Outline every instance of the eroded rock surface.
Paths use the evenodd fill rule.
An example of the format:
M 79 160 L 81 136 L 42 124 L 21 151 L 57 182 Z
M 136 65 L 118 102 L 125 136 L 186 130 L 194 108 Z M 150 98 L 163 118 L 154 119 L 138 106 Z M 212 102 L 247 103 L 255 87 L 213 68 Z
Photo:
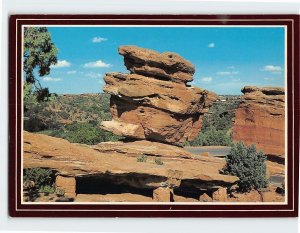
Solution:
M 124 56 L 124 63 L 128 70 L 129 70 L 133 73 L 139 74 L 156 78 L 164 80 L 171 80 L 180 83 L 185 83 L 193 80 L 193 75 L 195 71 L 194 65 L 177 54 L 170 52 L 160 53 L 153 50 L 142 48 L 135 46 L 121 46 L 119 49 L 119 54 Z
M 192 140 L 197 137 L 202 125 L 202 115 L 207 112 L 210 105 L 217 99 L 217 95 L 200 88 L 193 87 L 185 85 L 187 81 L 191 81 L 194 71 L 193 65 L 176 54 L 170 53 L 165 53 L 161 54 L 154 51 L 134 46 L 121 46 L 119 49 L 120 54 L 124 56 L 124 62 L 131 74 L 124 74 L 115 72 L 107 73 L 104 79 L 106 83 L 103 89 L 103 91 L 112 95 L 110 104 L 113 121 L 103 121 L 101 127 L 106 130 L 118 135 L 132 138 L 163 142 L 173 144 L 181 144 L 188 140 Z M 187 74 L 190 78 L 186 78 Z
M 133 194 L 142 195 L 140 194 L 151 192 L 151 198 L 153 190 L 161 187 L 170 189 L 177 188 L 182 188 L 186 189 L 189 187 L 199 190 L 208 189 L 214 189 L 219 186 L 229 187 L 236 183 L 238 178 L 234 176 L 223 175 L 218 172 L 224 165 L 224 159 L 210 157 L 200 156 L 196 159 L 187 152 L 181 152 L 182 149 L 175 146 L 168 145 L 163 149 L 154 145 L 142 151 L 142 146 L 144 142 L 123 143 L 117 142 L 115 148 L 112 143 L 102 143 L 97 146 L 91 146 L 75 144 L 71 143 L 66 140 L 39 134 L 24 132 L 24 168 L 42 167 L 51 169 L 56 171 L 63 177 L 76 177 L 76 185 L 88 186 L 89 191 L 84 193 L 84 187 L 77 187 L 72 190 L 77 190 L 78 194 L 94 194 L 90 191 L 98 184 L 98 188 L 123 187 L 125 193 L 131 193 L 126 190 L 133 190 Z M 138 157 L 142 154 L 147 155 L 147 159 L 143 162 L 138 162 Z M 154 160 L 159 157 L 163 164 L 159 165 Z M 59 182 L 60 188 L 66 182 Z M 67 182 L 68 189 L 69 187 L 70 182 Z
M 245 86 L 242 91 L 244 94 L 242 97 L 242 102 L 236 112 L 235 121 L 233 131 L 233 139 L 236 141 L 242 141 L 248 145 L 252 144 L 256 144 L 257 148 L 261 150 L 272 159 L 272 158 L 283 163 L 285 156 L 285 93 L 284 88 L 274 87 L 265 87 L 261 88 L 250 86 Z
M 144 140 L 137 140 L 139 141 L 127 142 L 120 141 L 116 142 L 103 142 L 90 147 L 102 153 L 115 154 L 123 154 L 129 156 L 136 157 L 140 155 L 151 156 L 180 159 L 180 158 L 185 159 L 196 159 L 195 156 L 188 152 L 184 149 L 179 147 L 160 143 L 156 142 L 152 142 Z

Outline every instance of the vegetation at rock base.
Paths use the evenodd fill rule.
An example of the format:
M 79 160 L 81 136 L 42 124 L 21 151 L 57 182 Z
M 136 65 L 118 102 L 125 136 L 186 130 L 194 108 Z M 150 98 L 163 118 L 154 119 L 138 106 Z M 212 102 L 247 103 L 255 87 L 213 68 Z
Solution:
M 212 126 L 204 131 L 201 131 L 196 139 L 190 142 L 189 143 L 190 146 L 231 146 L 233 142 L 232 141 L 232 136 L 225 131 L 227 130 L 218 130 L 213 126 Z
M 51 66 L 57 64 L 57 56 L 58 50 L 52 41 L 51 36 L 46 27 L 24 27 L 23 57 L 24 61 L 23 66 L 25 81 L 28 84 L 32 84 L 34 88 L 34 94 L 37 101 L 47 100 L 51 95 L 49 92 L 48 88 L 42 87 L 37 76 L 40 77 L 47 75 L 49 75 Z
M 49 185 L 52 185 L 54 182 L 55 174 L 52 170 L 41 168 L 31 168 L 29 169 L 24 169 L 23 176 L 23 182 L 33 181 L 36 187 L 41 187 Z
M 266 156 L 261 151 L 257 152 L 255 144 L 248 147 L 241 142 L 239 142 L 233 146 L 230 151 L 226 156 L 226 165 L 223 172 L 226 174 L 237 176 L 239 179 L 238 183 L 239 191 L 243 192 L 247 192 L 253 189 L 259 190 L 266 187 L 268 183 L 266 177 Z
M 192 141 L 186 143 L 186 145 L 193 146 L 233 146 L 231 129 L 232 127 L 232 121 L 235 115 L 235 110 L 239 104 L 239 100 L 234 98 L 229 99 L 225 102 L 215 102 L 209 110 L 210 111 L 203 116 L 203 121 L 201 130 L 197 138 Z
M 155 158 L 155 163 L 158 165 L 163 165 L 164 164 L 162 160 L 159 158 Z
M 217 130 L 226 130 L 226 131 L 232 127 L 232 121 L 235 116 L 235 111 L 239 105 L 240 101 L 237 99 L 232 97 L 230 98 L 224 102 L 219 101 L 214 103 L 213 104 L 209 110 L 208 114 L 205 114 L 203 119 L 202 130 L 207 131 L 211 126 L 212 124 L 216 129 Z
M 23 169 L 23 185 L 24 191 L 27 191 L 30 202 L 31 201 L 35 200 L 39 195 L 39 193 L 44 193 L 48 194 L 56 192 L 55 191 L 55 171 L 49 170 L 51 169 L 37 168 L 30 168 L 26 169 Z
M 93 145 L 97 144 L 101 142 L 110 141 L 116 141 L 120 139 L 120 137 L 116 136 L 110 132 L 108 132 L 98 127 L 98 122 L 92 121 L 88 121 L 90 122 L 79 123 L 77 122 L 64 126 L 58 130 L 50 131 L 44 131 L 45 134 L 52 136 L 66 139 L 71 142 L 74 143 L 80 143 L 84 144 Z
M 146 162 L 147 160 L 147 156 L 143 154 L 137 157 L 137 162 Z

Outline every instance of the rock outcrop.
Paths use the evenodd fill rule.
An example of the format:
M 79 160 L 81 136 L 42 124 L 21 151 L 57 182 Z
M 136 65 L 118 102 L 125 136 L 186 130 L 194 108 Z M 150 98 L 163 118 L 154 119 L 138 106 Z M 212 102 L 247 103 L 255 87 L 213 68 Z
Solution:
M 142 48 L 135 46 L 121 46 L 118 53 L 124 56 L 124 61 L 125 65 L 132 73 L 144 75 L 150 77 L 156 78 L 160 80 L 171 80 L 175 82 L 182 83 L 186 83 L 193 80 L 193 75 L 195 71 L 194 65 L 177 54 L 171 52 L 159 53 L 155 51 L 148 49 Z
M 197 198 L 198 198 L 203 190 L 217 190 L 219 186 L 229 187 L 236 183 L 239 179 L 235 176 L 223 175 L 219 173 L 225 163 L 224 159 L 204 156 L 198 156 L 195 158 L 187 152 L 180 148 L 175 146 L 168 145 L 164 148 L 161 148 L 161 143 L 143 144 L 145 142 L 118 142 L 113 149 L 113 143 L 101 143 L 95 146 L 90 146 L 71 143 L 66 140 L 52 137 L 40 134 L 29 133 L 24 131 L 24 143 L 23 164 L 24 168 L 28 168 L 41 167 L 50 169 L 58 172 L 57 181 L 57 186 L 61 189 L 65 189 L 65 193 L 70 197 L 79 196 L 80 200 L 85 199 L 81 196 L 102 193 L 106 191 L 105 196 L 93 196 L 92 199 L 105 200 L 109 197 L 114 201 L 118 200 L 115 195 L 117 189 L 126 195 L 118 197 L 122 201 L 128 195 L 135 196 L 139 202 L 139 196 L 153 198 L 153 201 L 161 200 L 166 201 L 166 198 L 171 196 L 166 192 L 174 189 L 175 195 L 177 190 L 193 190 L 199 192 Z M 137 159 L 143 152 L 146 157 L 146 161 L 141 162 Z M 162 165 L 155 162 L 158 157 L 162 161 Z M 142 152 L 142 145 L 146 146 Z M 113 192 L 106 190 L 112 188 Z M 176 152 L 174 148 L 178 148 Z
M 274 87 L 264 87 L 260 88 L 252 86 L 247 86 L 242 89 L 243 94 L 242 101 L 239 107 L 236 111 L 235 117 L 235 121 L 233 129 L 233 137 L 234 141 L 242 141 L 248 145 L 252 144 L 256 144 L 257 148 L 263 151 L 269 158 L 282 163 L 284 162 L 285 154 L 285 93 L 284 88 Z
M 157 141 L 172 144 L 181 144 L 188 140 L 194 139 L 198 134 L 202 125 L 202 115 L 207 112 L 209 107 L 217 98 L 216 94 L 212 93 L 200 88 L 186 86 L 186 82 L 193 80 L 194 66 L 175 53 L 160 53 L 150 50 L 133 46 L 120 46 L 119 53 L 124 56 L 124 63 L 131 74 L 116 73 L 118 72 L 107 73 L 104 79 L 107 84 L 103 87 L 104 92 L 111 94 L 111 110 L 113 121 L 103 121 L 101 127 L 118 135 L 138 139 L 144 139 L 152 141 Z

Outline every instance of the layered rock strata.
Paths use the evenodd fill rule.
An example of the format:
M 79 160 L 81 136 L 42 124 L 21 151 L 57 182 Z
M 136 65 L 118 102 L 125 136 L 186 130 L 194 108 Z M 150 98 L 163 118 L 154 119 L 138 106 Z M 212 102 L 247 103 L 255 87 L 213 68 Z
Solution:
M 186 82 L 193 80 L 194 66 L 175 53 L 160 53 L 150 50 L 133 46 L 120 46 L 119 53 L 124 56 L 124 62 L 126 67 L 132 73 L 128 74 L 119 73 L 115 72 L 106 74 L 104 78 L 106 84 L 103 89 L 106 93 L 111 94 L 111 100 L 110 104 L 113 121 L 103 121 L 101 127 L 118 135 L 132 138 L 163 142 L 173 144 L 183 143 L 187 140 L 193 140 L 198 134 L 202 125 L 202 115 L 207 112 L 209 107 L 217 98 L 215 94 L 200 88 L 186 86 Z
M 219 186 L 229 187 L 236 183 L 239 179 L 235 176 L 223 175 L 219 173 L 225 163 L 224 159 L 202 156 L 192 157 L 189 153 L 178 147 L 165 145 L 166 147 L 162 151 L 160 143 L 149 145 L 151 142 L 144 144 L 141 142 L 116 143 L 117 147 L 113 149 L 113 143 L 105 143 L 107 147 L 102 143 L 95 146 L 90 146 L 71 143 L 66 140 L 39 134 L 24 132 L 24 143 L 23 164 L 24 168 L 42 167 L 57 171 L 59 175 L 56 180 L 59 188 L 64 190 L 67 196 L 72 197 L 89 194 L 93 194 L 90 189 L 99 188 L 100 192 L 108 188 L 117 189 L 126 186 L 126 193 L 139 194 L 136 201 L 139 201 L 139 196 L 148 196 L 144 193 L 150 193 L 153 200 L 161 200 L 165 201 L 168 196 L 167 191 L 174 190 L 189 189 L 198 190 L 199 194 L 205 190 L 216 190 Z M 146 159 L 142 162 L 137 159 L 142 153 L 146 153 Z M 163 164 L 155 163 L 158 157 Z M 115 193 L 107 191 L 107 195 Z M 144 151 L 141 150 L 144 145 L 146 147 Z M 134 193 L 129 191 L 134 189 Z
M 264 87 L 260 88 L 252 86 L 247 86 L 242 89 L 243 94 L 242 101 L 236 112 L 235 121 L 233 129 L 233 139 L 236 141 L 242 141 L 248 145 L 252 144 L 256 144 L 257 148 L 261 150 L 272 159 L 283 163 L 285 156 L 285 93 L 284 88 L 274 87 Z
M 150 77 L 156 78 L 160 80 L 170 80 L 174 82 L 181 83 L 186 83 L 193 80 L 193 75 L 195 71 L 194 65 L 188 61 L 183 59 L 180 55 L 171 52 L 159 53 L 155 51 L 148 49 L 142 48 L 135 46 L 121 46 L 119 49 L 119 54 L 124 56 L 124 63 L 128 70 L 132 73 L 144 75 Z
M 94 146 L 90 146 L 71 143 L 66 140 L 45 135 L 24 132 L 23 149 L 23 164 L 24 168 L 42 167 L 57 171 L 56 186 L 65 197 L 59 197 L 52 195 L 39 197 L 36 202 L 59 201 L 92 202 L 195 202 L 244 202 L 265 201 L 270 202 L 275 201 L 280 202 L 284 201 L 284 196 L 278 194 L 275 188 L 259 193 L 255 191 L 255 195 L 235 193 L 229 195 L 228 191 L 237 185 L 238 177 L 219 174 L 225 163 L 224 158 L 209 157 L 200 155 L 193 157 L 179 147 L 146 141 L 134 142 L 117 142 L 115 150 L 112 142 L 102 143 Z M 137 158 L 145 151 L 146 159 L 140 163 Z M 155 158 L 159 158 L 164 165 L 155 164 Z M 163 150 L 162 145 L 166 146 Z M 143 152 L 142 147 L 146 148 Z

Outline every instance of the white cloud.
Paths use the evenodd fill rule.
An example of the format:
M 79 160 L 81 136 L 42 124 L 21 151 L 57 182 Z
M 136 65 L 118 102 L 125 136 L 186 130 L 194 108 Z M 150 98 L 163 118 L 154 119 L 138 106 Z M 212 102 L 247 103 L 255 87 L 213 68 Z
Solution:
M 279 66 L 269 65 L 265 65 L 267 66 L 264 66 L 262 70 L 265 71 L 274 73 L 278 73 L 282 72 L 282 68 Z
M 275 80 L 274 77 L 265 77 L 264 80 L 268 81 L 272 81 Z
M 212 81 L 212 77 L 204 77 L 200 79 L 201 81 L 206 82 L 208 83 Z
M 49 77 L 45 77 L 44 76 L 43 81 L 48 82 L 57 82 L 63 80 L 60 78 L 54 78 L 47 76 Z
M 216 73 L 218 74 L 216 75 L 229 75 L 232 73 L 229 71 L 221 71 Z
M 93 43 L 100 43 L 108 40 L 106 39 L 108 38 L 98 37 L 94 37 L 92 40 Z
M 86 77 L 95 78 L 101 78 L 104 76 L 100 73 L 90 72 L 85 74 Z
M 65 60 L 58 60 L 57 63 L 58 64 L 52 65 L 51 64 L 51 68 L 59 68 L 68 67 L 72 64 L 71 63 Z
M 235 78 L 231 79 L 233 82 L 240 82 L 242 80 L 239 78 Z
M 222 71 L 215 73 L 218 75 L 225 76 L 232 75 L 236 75 L 240 73 L 237 71 Z
M 70 70 L 72 71 L 67 71 L 68 76 L 69 75 L 78 73 L 77 72 L 76 70 Z
M 107 68 L 111 67 L 111 64 L 106 63 L 101 60 L 97 60 L 99 61 L 91 62 L 84 64 L 84 67 L 87 68 Z
M 214 48 L 215 47 L 215 43 L 209 43 L 208 46 L 208 48 Z

